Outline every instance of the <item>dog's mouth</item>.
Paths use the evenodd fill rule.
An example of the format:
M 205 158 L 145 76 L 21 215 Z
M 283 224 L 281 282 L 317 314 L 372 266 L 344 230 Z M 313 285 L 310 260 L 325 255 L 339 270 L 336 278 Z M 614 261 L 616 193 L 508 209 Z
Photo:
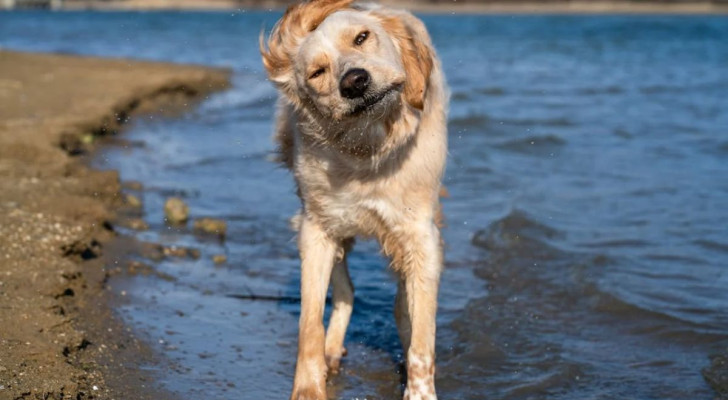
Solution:
M 353 110 L 349 114 L 349 116 L 356 116 L 370 109 L 379 103 L 383 100 L 389 95 L 393 93 L 401 91 L 403 84 L 401 83 L 396 83 L 385 89 L 376 93 L 369 95 L 365 95 L 360 103 L 355 106 Z

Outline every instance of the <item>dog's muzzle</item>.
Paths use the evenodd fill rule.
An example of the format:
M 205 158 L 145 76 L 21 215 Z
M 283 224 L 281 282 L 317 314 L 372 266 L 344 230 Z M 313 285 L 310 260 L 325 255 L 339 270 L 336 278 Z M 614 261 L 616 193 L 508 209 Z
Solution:
M 371 79 L 370 75 L 366 70 L 359 68 L 354 68 L 346 72 L 340 82 L 340 93 L 342 97 L 349 99 L 354 99 L 364 97 L 365 94 L 370 85 Z

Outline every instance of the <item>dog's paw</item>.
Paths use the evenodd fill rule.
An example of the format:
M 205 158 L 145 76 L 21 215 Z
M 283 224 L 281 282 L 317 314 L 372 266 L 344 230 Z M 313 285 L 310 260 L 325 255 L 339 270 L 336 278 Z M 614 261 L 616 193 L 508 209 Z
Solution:
M 411 392 L 407 389 L 404 393 L 403 400 L 437 400 L 437 396 L 432 392 L 427 392 L 423 393 L 417 392 Z
M 424 379 L 408 379 L 407 387 L 404 392 L 403 400 L 437 400 L 437 397 L 432 376 Z
M 328 373 L 330 376 L 333 375 L 338 375 L 340 367 L 341 361 L 341 357 L 326 356 L 326 362 L 328 369 Z
M 308 387 L 298 388 L 294 388 L 293 392 L 290 399 L 293 400 L 327 400 L 325 389 L 321 389 L 314 386 L 310 386 Z
M 347 349 L 342 347 L 339 351 L 327 351 L 325 356 L 326 364 L 328 368 L 328 375 L 338 375 L 341 363 L 341 358 L 347 354 Z

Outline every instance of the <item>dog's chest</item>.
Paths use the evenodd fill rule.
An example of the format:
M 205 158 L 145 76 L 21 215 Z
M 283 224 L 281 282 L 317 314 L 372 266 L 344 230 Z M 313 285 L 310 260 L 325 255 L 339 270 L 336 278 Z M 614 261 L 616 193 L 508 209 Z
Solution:
M 317 199 L 316 212 L 328 231 L 339 237 L 368 236 L 376 236 L 380 230 L 395 223 L 403 217 L 396 200 L 392 196 L 374 191 L 364 192 L 354 189 L 323 192 Z

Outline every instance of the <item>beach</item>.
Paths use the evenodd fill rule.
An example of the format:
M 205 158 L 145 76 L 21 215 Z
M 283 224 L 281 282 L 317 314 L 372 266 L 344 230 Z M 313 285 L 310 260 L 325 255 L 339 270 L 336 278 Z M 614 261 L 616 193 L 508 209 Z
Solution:
M 0 320 L 0 398 L 69 398 L 279 399 L 290 395 L 296 361 L 300 291 L 300 258 L 289 218 L 301 207 L 290 172 L 273 161 L 276 147 L 271 139 L 277 95 L 261 64 L 257 41 L 263 25 L 269 30 L 281 14 L 276 10 L 53 12 L 40 10 L 0 13 L 0 47 L 19 51 L 101 57 L 95 58 L 0 52 L 0 250 Z M 443 181 L 451 195 L 443 200 L 445 259 L 438 300 L 437 385 L 440 398 L 469 400 L 539 398 L 569 400 L 592 398 L 707 400 L 728 398 L 728 273 L 728 184 L 717 177 L 728 176 L 727 92 L 728 18 L 714 15 L 478 15 L 422 14 L 450 86 L 448 167 Z M 403 355 L 392 313 L 397 283 L 376 243 L 359 239 L 348 260 L 356 297 L 341 372 L 327 383 L 333 398 L 402 399 Z M 188 221 L 170 225 L 164 208 L 172 196 L 188 205 Z M 226 223 L 223 233 L 201 234 L 195 224 L 208 218 Z
M 144 375 L 134 371 L 133 364 L 144 361 L 144 349 L 112 315 L 108 303 L 104 254 L 106 245 L 117 236 L 111 223 L 116 209 L 124 204 L 117 172 L 92 170 L 85 163 L 86 155 L 92 153 L 96 142 L 119 131 L 125 122 L 136 115 L 187 102 L 228 86 L 228 71 L 219 69 L 133 61 L 0 51 L 0 250 L 0 366 L 0 399 L 33 398 L 127 398 L 136 392 L 135 398 L 144 398 Z

